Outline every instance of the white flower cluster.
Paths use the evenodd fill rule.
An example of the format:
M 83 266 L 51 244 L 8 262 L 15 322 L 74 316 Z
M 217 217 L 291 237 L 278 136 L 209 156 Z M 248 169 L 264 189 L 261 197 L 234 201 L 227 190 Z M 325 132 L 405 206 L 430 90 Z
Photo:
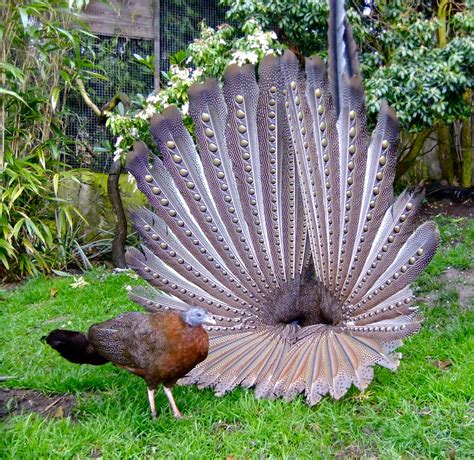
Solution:
M 194 69 L 190 68 L 181 68 L 177 65 L 170 65 L 170 77 L 166 87 L 156 93 L 152 93 L 146 100 L 147 104 L 144 109 L 135 116 L 144 120 L 150 119 L 156 112 L 158 107 L 165 108 L 170 104 L 169 97 L 169 91 L 173 92 L 175 88 L 189 87 L 195 82 L 199 80 L 203 73 L 202 69 L 198 68 Z M 189 107 L 187 102 L 184 102 L 181 107 L 181 112 L 187 116 Z
M 233 51 L 231 59 L 229 62 L 231 64 L 235 63 L 241 66 L 248 63 L 255 64 L 266 55 L 275 52 L 271 44 L 278 38 L 274 31 L 269 32 L 265 32 L 255 23 L 249 25 L 254 28 L 253 33 L 249 34 L 243 39 L 238 40 L 236 43 L 236 49 Z

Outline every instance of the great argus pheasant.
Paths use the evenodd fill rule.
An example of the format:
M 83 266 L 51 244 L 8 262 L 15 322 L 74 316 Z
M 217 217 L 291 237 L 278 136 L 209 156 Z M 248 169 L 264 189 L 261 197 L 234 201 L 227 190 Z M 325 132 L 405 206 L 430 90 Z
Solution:
M 417 216 L 423 192 L 415 187 L 394 198 L 393 187 L 399 126 L 395 112 L 382 102 L 376 127 L 370 136 L 367 126 L 364 96 L 355 43 L 341 1 L 330 1 L 328 69 L 319 57 L 305 59 L 303 67 L 293 53 L 287 50 L 282 56 L 267 56 L 258 67 L 230 65 L 225 71 L 223 89 L 216 80 L 209 79 L 189 89 L 189 110 L 194 123 L 194 139 L 186 129 L 179 111 L 171 106 L 152 118 L 150 130 L 161 156 L 152 155 L 143 143 L 137 143 L 127 159 L 127 166 L 153 210 L 143 208 L 133 213 L 133 223 L 145 243 L 141 249 L 128 249 L 127 263 L 153 287 L 134 289 L 130 297 L 150 311 L 184 309 L 190 304 L 210 311 L 218 324 L 209 328 L 209 356 L 182 379 L 181 383 L 214 388 L 218 396 L 238 386 L 255 388 L 256 397 L 272 398 L 281 397 L 290 400 L 302 392 L 311 406 L 328 393 L 337 400 L 353 385 L 363 391 L 372 380 L 375 363 L 395 371 L 401 356 L 396 350 L 404 339 L 420 329 L 421 316 L 409 285 L 432 259 L 438 244 L 438 230 L 431 221 L 418 226 Z

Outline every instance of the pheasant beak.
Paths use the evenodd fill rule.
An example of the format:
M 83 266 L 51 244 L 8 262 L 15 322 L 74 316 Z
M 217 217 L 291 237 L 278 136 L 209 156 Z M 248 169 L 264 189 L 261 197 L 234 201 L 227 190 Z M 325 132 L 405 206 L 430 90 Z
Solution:
M 212 324 L 217 324 L 216 320 L 208 313 L 207 313 L 205 318 L 203 322 L 205 323 Z

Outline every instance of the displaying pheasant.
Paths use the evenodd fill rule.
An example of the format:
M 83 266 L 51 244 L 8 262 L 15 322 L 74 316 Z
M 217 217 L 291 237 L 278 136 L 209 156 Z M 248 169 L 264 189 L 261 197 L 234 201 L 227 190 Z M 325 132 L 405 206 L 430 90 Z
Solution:
M 214 388 L 218 396 L 238 386 L 254 387 L 258 397 L 291 399 L 302 392 L 311 406 L 328 393 L 337 400 L 353 385 L 362 390 L 371 382 L 375 363 L 395 371 L 401 355 L 395 351 L 404 339 L 419 330 L 421 318 L 409 285 L 432 259 L 438 244 L 437 227 L 430 221 L 418 227 L 417 213 L 422 198 L 421 189 L 408 189 L 395 199 L 393 189 L 399 127 L 395 113 L 383 101 L 375 130 L 369 137 L 355 43 L 340 0 L 330 2 L 329 25 L 329 72 L 320 57 L 305 60 L 304 71 L 294 54 L 288 51 L 282 56 L 267 56 L 258 67 L 258 84 L 254 65 L 231 65 L 225 70 L 223 90 L 215 79 L 194 85 L 189 91 L 189 108 L 194 123 L 195 145 L 177 109 L 171 106 L 152 119 L 150 128 L 162 158 L 151 154 L 143 143 L 137 143 L 127 159 L 127 166 L 154 210 L 142 209 L 133 214 L 133 221 L 144 242 L 143 250 L 129 249 L 126 257 L 130 266 L 158 290 L 138 288 L 130 296 L 149 310 L 180 309 L 189 304 L 209 309 L 218 324 L 208 328 L 210 339 L 209 356 L 183 379 L 182 383 Z

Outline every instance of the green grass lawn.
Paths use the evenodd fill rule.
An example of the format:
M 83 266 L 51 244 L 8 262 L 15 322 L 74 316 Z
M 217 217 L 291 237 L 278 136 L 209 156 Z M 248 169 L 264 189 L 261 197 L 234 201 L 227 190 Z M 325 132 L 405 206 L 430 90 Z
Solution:
M 125 286 L 139 282 L 126 273 L 117 275 L 104 270 L 96 270 L 84 276 L 89 285 L 74 290 L 71 277 L 34 278 L 15 290 L 1 294 L 0 336 L 1 358 L 0 375 L 14 376 L 1 385 L 5 387 L 34 389 L 46 393 L 70 393 L 78 399 L 72 418 L 47 418 L 33 413 L 7 417 L 2 424 L 0 458 L 124 458 L 324 458 L 446 458 L 455 454 L 456 458 L 474 457 L 474 443 L 472 426 L 473 374 L 473 299 L 460 294 L 461 284 L 442 274 L 449 269 L 464 270 L 472 276 L 474 264 L 474 220 L 438 218 L 442 237 L 442 246 L 429 267 L 414 286 L 426 318 L 422 332 L 408 340 L 400 350 L 405 355 L 397 374 L 378 367 L 372 384 L 363 395 L 353 388 L 340 402 L 324 398 L 316 407 L 308 407 L 301 396 L 292 403 L 254 399 L 253 391 L 240 389 L 217 399 L 210 390 L 200 390 L 195 387 L 176 387 L 173 394 L 187 420 L 174 420 L 163 392 L 157 394 L 158 419 L 150 419 L 144 381 L 108 364 L 100 367 L 74 365 L 64 360 L 54 351 L 39 341 L 40 337 L 55 328 L 86 330 L 91 324 L 138 307 L 127 299 Z M 439 361 L 449 365 L 442 370 L 434 364 Z

